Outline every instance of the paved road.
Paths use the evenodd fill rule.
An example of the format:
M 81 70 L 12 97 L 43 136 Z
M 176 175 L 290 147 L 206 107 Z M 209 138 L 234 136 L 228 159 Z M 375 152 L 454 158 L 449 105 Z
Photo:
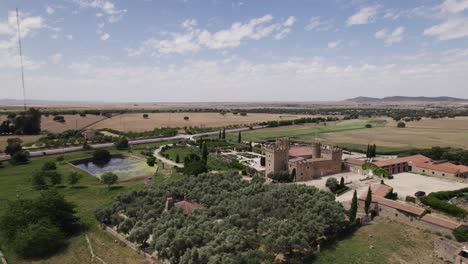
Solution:
M 220 131 L 210 131 L 212 132 L 207 132 L 190 135 L 183 134 L 170 137 L 165 137 L 142 139 L 128 141 L 130 145 L 134 145 L 151 143 L 183 139 L 194 140 L 195 137 L 205 136 L 212 135 L 217 135 Z M 37 151 L 30 151 L 29 153 L 31 157 L 36 157 L 50 155 L 60 154 L 78 151 L 82 150 L 82 146 L 77 146 L 73 147 L 67 147 L 56 149 L 48 149 Z M 98 148 L 109 148 L 115 145 L 112 143 L 101 143 L 97 144 L 91 144 L 90 146 L 95 149 Z M 251 130 L 249 127 L 242 127 L 244 128 L 226 129 L 226 132 L 230 133 L 234 132 Z M 4 155 L 0 157 L 0 161 L 5 161 L 10 159 L 10 155 Z M 253 129 L 259 129 L 266 128 L 266 126 L 254 126 Z

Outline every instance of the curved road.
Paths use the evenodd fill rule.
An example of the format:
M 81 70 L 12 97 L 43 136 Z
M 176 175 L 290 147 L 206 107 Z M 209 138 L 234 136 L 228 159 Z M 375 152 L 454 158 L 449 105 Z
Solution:
M 211 135 L 215 135 L 219 133 L 219 131 L 212 131 L 210 132 L 206 132 L 190 135 L 183 134 L 170 137 L 149 138 L 145 139 L 130 140 L 129 143 L 130 145 L 134 145 L 151 143 L 164 141 L 168 141 L 181 139 L 185 139 L 194 140 L 195 137 L 206 136 Z M 76 146 L 72 147 L 67 147 L 55 149 L 48 149 L 36 151 L 30 151 L 29 153 L 30 157 L 36 157 L 50 155 L 60 154 L 78 151 L 82 150 L 82 146 Z M 95 149 L 98 148 L 104 148 L 113 147 L 115 143 L 101 143 L 97 144 L 90 144 L 91 148 Z M 251 130 L 250 127 L 242 127 L 244 128 L 226 129 L 227 134 L 228 133 Z M 9 155 L 0 156 L 0 161 L 5 161 L 11 158 Z M 254 126 L 252 130 L 265 128 L 268 126 Z

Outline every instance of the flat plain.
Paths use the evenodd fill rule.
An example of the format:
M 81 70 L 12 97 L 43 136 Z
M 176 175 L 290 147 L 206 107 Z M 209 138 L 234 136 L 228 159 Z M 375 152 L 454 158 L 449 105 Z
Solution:
M 219 113 L 148 113 L 148 118 L 143 118 L 143 113 L 137 114 L 128 114 L 118 115 L 95 124 L 89 127 L 95 129 L 110 128 L 122 131 L 133 131 L 138 132 L 151 130 L 155 128 L 166 127 L 177 127 L 181 128 L 186 127 L 220 127 L 232 125 L 248 125 L 265 121 L 280 120 L 288 120 L 303 117 L 302 115 L 289 115 L 267 114 L 259 114 L 249 113 L 245 116 L 237 115 L 230 113 L 223 115 Z M 188 116 L 188 120 L 183 119 Z

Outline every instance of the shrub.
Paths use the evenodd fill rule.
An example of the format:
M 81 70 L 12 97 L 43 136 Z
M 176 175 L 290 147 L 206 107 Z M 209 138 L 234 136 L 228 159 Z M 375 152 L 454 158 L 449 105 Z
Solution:
M 468 242 L 468 228 L 464 227 L 460 227 L 453 230 L 453 234 L 457 241 L 462 242 Z
M 186 116 L 185 115 L 184 120 L 189 120 L 189 118 L 190 117 Z
M 17 165 L 24 164 L 28 162 L 28 154 L 26 152 L 22 151 L 18 152 L 17 152 L 12 155 L 10 162 L 13 165 Z
M 150 116 L 147 114 L 143 114 L 143 118 L 146 119 Z
M 156 158 L 152 156 L 147 158 L 147 162 L 148 166 L 154 167 L 154 166 L 156 162 Z
M 406 196 L 405 200 L 408 202 L 415 203 L 416 203 L 416 198 L 412 196 Z
M 279 171 L 275 172 L 270 172 L 268 175 L 268 177 L 274 181 L 283 182 L 288 182 L 292 180 L 291 176 L 288 171 Z
M 93 162 L 97 164 L 105 164 L 109 162 L 111 158 L 111 156 L 110 152 L 104 149 L 96 149 L 93 154 Z
M 42 220 L 38 223 L 33 223 L 27 226 L 26 228 L 19 230 L 13 242 L 13 250 L 19 255 L 25 258 L 41 257 L 50 255 L 58 251 L 65 243 L 65 239 L 64 234 L 60 231 L 58 227 L 53 225 L 49 220 Z
M 82 175 L 76 172 L 71 172 L 69 175 L 68 180 L 69 184 L 73 186 L 79 182 L 79 181 L 82 177 Z
M 420 197 L 420 201 L 424 204 L 429 206 L 432 208 L 439 210 L 456 217 L 464 217 L 466 216 L 468 212 L 464 209 L 457 206 L 453 204 L 451 204 L 438 198 L 433 194 L 435 193 L 432 193 L 427 196 Z
M 400 128 L 405 128 L 406 126 L 406 124 L 405 123 L 400 121 L 399 123 L 398 121 L 397 127 Z
M 117 141 L 116 143 L 115 141 L 115 145 L 118 150 L 124 150 L 129 148 L 129 144 L 127 138 L 123 137 L 120 137 Z
M 365 127 L 368 128 L 372 128 L 372 125 L 370 124 L 366 124 Z
M 326 180 L 326 187 L 328 187 L 329 188 L 331 192 L 335 192 L 338 188 L 339 184 L 336 178 L 331 177 Z
M 111 185 L 115 184 L 118 180 L 118 176 L 115 174 L 111 172 L 107 172 L 102 175 L 101 175 L 100 179 L 101 183 L 108 185 L 108 187 L 109 189 Z
M 57 168 L 55 162 L 51 161 L 48 161 L 44 163 L 42 167 L 42 170 L 45 171 L 52 170 L 56 170 Z
M 64 157 L 62 154 L 60 157 L 59 155 L 56 159 L 57 162 L 61 162 L 64 161 Z
M 77 232 L 81 226 L 78 219 L 75 215 L 75 205 L 68 202 L 56 190 L 41 192 L 40 196 L 34 199 L 18 199 L 9 203 L 0 217 L 0 238 L 11 243 L 12 249 L 22 257 L 27 258 L 38 258 L 45 257 L 56 252 L 65 245 L 65 237 L 73 234 Z

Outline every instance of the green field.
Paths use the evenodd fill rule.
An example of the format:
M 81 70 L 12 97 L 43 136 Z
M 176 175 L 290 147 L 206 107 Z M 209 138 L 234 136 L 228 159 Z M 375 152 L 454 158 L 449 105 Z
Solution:
M 48 263 L 52 264 L 71 263 L 90 263 L 91 257 L 85 237 L 88 236 L 96 254 L 108 263 L 141 263 L 142 257 L 130 249 L 113 242 L 114 238 L 98 228 L 94 215 L 94 210 L 111 202 L 114 197 L 121 193 L 144 188 L 143 182 L 132 182 L 122 183 L 109 189 L 100 183 L 97 178 L 70 165 L 67 161 L 90 157 L 92 151 L 65 154 L 63 162 L 57 163 L 57 171 L 63 175 L 62 185 L 57 187 L 58 191 L 64 195 L 67 200 L 76 204 L 77 214 L 81 220 L 89 228 L 86 232 L 70 239 L 69 246 L 61 252 L 45 260 L 36 260 L 32 261 L 19 259 L 5 244 L 1 244 L 1 249 L 5 254 L 9 263 Z M 4 167 L 0 169 L 0 213 L 5 209 L 8 202 L 18 198 L 31 198 L 39 195 L 40 191 L 33 190 L 31 183 L 31 176 L 34 171 L 39 170 L 45 161 L 55 161 L 58 156 L 47 156 L 49 157 L 33 158 L 27 165 L 13 166 L 4 162 Z M 181 175 L 168 169 L 160 171 L 155 180 L 155 184 L 162 182 L 180 179 Z M 67 185 L 67 175 L 74 170 L 84 176 L 75 189 Z M 142 145 L 131 150 L 136 154 L 142 150 L 150 149 L 165 143 Z M 129 152 L 111 149 L 111 153 Z
M 345 131 L 370 129 L 365 127 L 367 124 L 371 124 L 373 128 L 376 127 L 381 127 L 385 126 L 386 121 L 379 119 L 356 119 L 352 120 L 347 120 L 315 124 L 306 124 L 268 128 L 242 132 L 242 141 L 252 141 L 257 142 L 273 140 L 279 137 L 288 137 L 293 141 L 308 142 L 312 142 L 319 138 L 321 134 Z M 237 141 L 237 133 L 231 133 L 226 135 L 227 140 L 232 141 Z

